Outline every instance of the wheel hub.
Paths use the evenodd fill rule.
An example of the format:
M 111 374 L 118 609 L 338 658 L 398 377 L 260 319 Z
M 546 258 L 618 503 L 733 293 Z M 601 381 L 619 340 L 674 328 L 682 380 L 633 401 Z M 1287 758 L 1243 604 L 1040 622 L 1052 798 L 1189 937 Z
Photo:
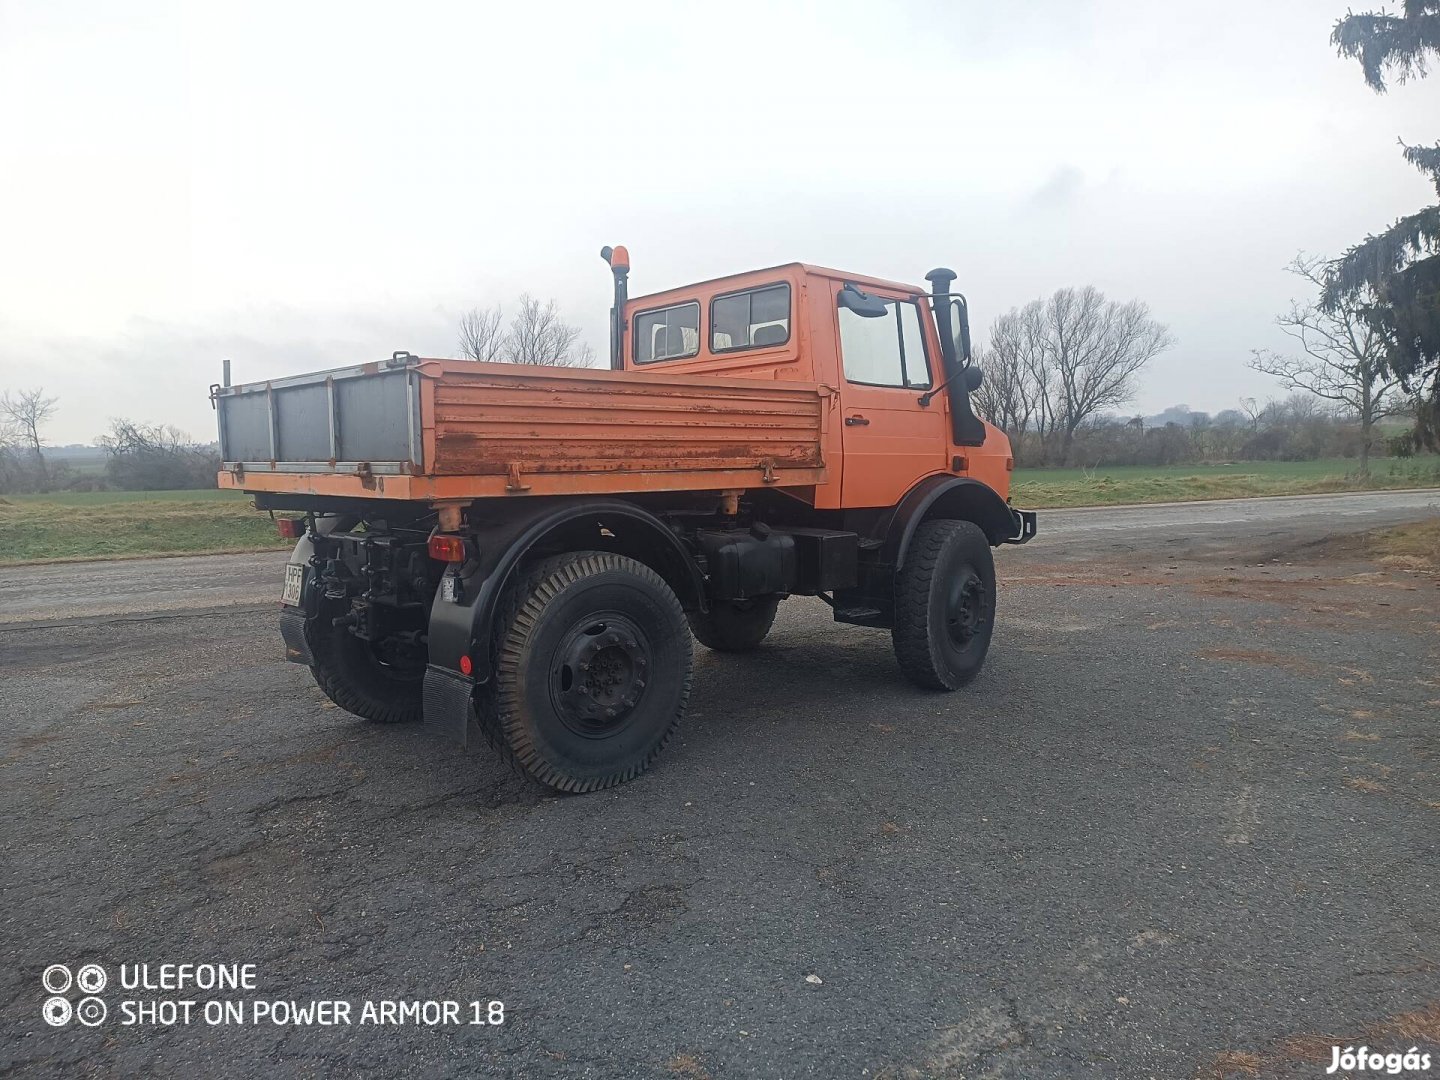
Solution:
M 601 618 L 588 617 L 565 635 L 555 652 L 550 671 L 551 695 L 558 715 L 570 730 L 587 737 L 601 738 L 613 735 L 626 726 L 645 689 L 649 675 L 649 643 L 633 622 L 623 616 L 612 615 Z
M 989 616 L 983 581 L 968 565 L 952 581 L 949 593 L 946 613 L 947 631 L 952 641 L 961 648 L 966 647 L 984 625 Z

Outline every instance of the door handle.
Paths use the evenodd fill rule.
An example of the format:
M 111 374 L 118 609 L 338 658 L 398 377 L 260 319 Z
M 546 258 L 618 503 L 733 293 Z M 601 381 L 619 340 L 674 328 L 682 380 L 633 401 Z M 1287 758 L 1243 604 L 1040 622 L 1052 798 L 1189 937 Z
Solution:
M 870 419 L 857 415 L 851 416 L 845 418 L 844 422 L 846 426 L 864 426 L 870 424 Z

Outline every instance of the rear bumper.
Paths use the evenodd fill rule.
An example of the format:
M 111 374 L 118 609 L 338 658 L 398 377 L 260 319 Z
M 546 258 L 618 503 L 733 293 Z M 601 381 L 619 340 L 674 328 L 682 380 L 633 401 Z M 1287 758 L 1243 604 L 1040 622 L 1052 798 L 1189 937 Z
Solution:
M 1015 532 L 1002 542 L 1010 544 L 1024 544 L 1035 537 L 1037 530 L 1037 514 L 1033 511 L 1017 510 L 1011 507 L 1010 512 L 1015 523 Z

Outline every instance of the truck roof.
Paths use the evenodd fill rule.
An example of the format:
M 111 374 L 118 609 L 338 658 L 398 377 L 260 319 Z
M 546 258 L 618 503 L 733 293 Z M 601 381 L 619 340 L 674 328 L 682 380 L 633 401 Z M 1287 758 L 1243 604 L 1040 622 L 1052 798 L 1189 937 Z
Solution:
M 630 303 L 647 302 L 670 295 L 718 285 L 734 283 L 738 287 L 770 277 L 781 271 L 797 271 L 806 275 L 843 280 L 882 289 L 913 293 L 927 293 L 927 289 L 910 284 L 799 262 L 790 262 L 681 284 L 670 288 L 628 298 Z

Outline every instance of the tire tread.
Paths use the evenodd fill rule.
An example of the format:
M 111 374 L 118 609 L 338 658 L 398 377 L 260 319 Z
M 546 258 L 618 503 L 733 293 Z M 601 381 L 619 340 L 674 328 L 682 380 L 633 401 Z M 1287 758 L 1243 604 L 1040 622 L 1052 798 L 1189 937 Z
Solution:
M 982 530 L 972 522 L 952 519 L 936 519 L 923 522 L 915 531 L 902 570 L 896 575 L 892 640 L 897 661 L 902 671 L 910 681 L 924 688 L 938 690 L 955 689 L 941 674 L 942 664 L 936 649 L 929 618 L 931 584 L 947 546 L 958 542 L 983 543 L 988 551 L 989 543 Z M 978 669 L 963 681 L 969 681 Z
M 629 781 L 647 770 L 674 737 L 692 686 L 693 664 L 685 664 L 680 709 L 660 740 L 643 759 L 618 772 L 599 777 L 579 778 L 567 775 L 541 757 L 523 721 L 519 681 L 516 674 L 529 638 L 545 609 L 562 591 L 587 577 L 614 570 L 630 573 L 658 588 L 662 596 L 669 597 L 677 615 L 684 616 L 667 583 L 651 567 L 625 556 L 607 552 L 586 551 L 566 553 L 540 560 L 527 569 L 509 591 L 501 609 L 492 638 L 492 679 L 486 684 L 477 714 L 488 742 L 520 773 L 548 787 L 571 793 L 583 793 L 610 787 Z

